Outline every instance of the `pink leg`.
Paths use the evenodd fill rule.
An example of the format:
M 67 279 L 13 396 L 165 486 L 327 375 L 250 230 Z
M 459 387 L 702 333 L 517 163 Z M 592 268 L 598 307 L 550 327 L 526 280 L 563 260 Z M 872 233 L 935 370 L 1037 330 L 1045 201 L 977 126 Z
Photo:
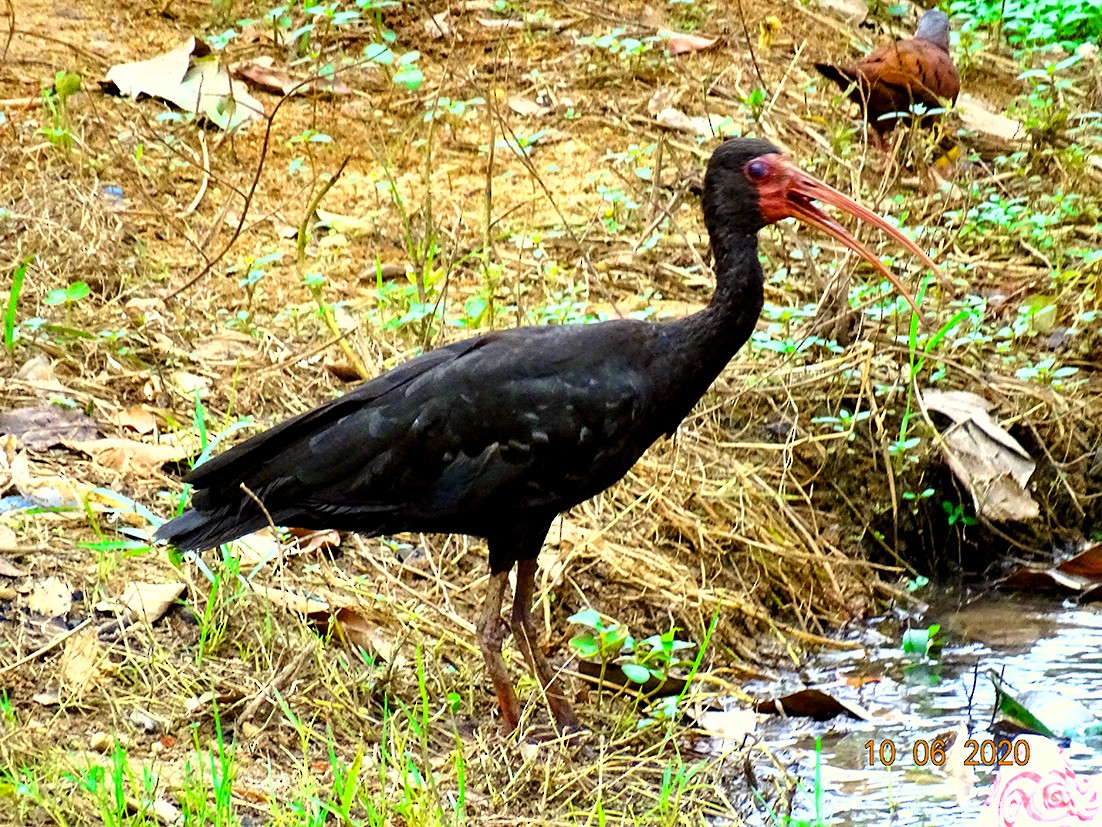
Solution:
M 535 559 L 523 559 L 517 562 L 517 582 L 511 617 L 511 627 L 514 638 L 533 673 L 541 684 L 558 730 L 563 733 L 580 728 L 574 712 L 563 692 L 560 678 L 548 662 L 538 644 L 537 630 L 531 615 L 532 604 L 534 600 L 536 564 Z
M 520 709 L 514 687 L 509 678 L 504 660 L 501 653 L 502 645 L 506 632 L 506 626 L 501 616 L 501 609 L 504 592 L 508 585 L 508 572 L 502 572 L 491 575 L 487 602 L 477 622 L 477 638 L 498 700 L 506 730 L 511 733 L 518 725 L 520 717 Z

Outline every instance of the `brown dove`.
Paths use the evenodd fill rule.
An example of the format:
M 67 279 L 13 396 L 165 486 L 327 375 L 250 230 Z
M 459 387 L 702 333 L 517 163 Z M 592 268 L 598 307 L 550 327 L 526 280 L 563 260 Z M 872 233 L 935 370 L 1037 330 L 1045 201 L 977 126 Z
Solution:
M 943 107 L 943 100 L 956 101 L 960 86 L 958 72 L 949 53 L 949 18 L 944 12 L 934 9 L 924 13 L 920 19 L 914 37 L 880 46 L 855 63 L 843 66 L 821 63 L 816 64 L 817 71 L 849 92 L 848 96 L 861 106 L 866 120 L 875 129 L 878 139 L 891 130 L 899 120 L 910 119 L 898 113 L 910 113 L 914 104 L 921 104 L 926 110 Z M 926 125 L 933 117 L 924 117 L 921 122 Z

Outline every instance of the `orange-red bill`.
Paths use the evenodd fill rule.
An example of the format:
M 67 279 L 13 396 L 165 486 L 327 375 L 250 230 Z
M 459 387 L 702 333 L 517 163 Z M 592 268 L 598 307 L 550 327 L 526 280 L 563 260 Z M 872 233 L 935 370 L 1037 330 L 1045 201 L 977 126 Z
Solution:
M 927 264 L 945 285 L 951 285 L 937 266 L 918 245 L 882 217 L 830 186 L 806 173 L 783 158 L 770 157 L 773 175 L 761 186 L 761 208 L 769 220 L 776 220 L 782 217 L 794 217 L 821 230 L 854 251 L 878 270 L 907 302 L 916 314 L 921 314 L 911 294 L 877 256 L 855 238 L 845 227 L 816 207 L 812 201 L 828 204 L 882 230 Z

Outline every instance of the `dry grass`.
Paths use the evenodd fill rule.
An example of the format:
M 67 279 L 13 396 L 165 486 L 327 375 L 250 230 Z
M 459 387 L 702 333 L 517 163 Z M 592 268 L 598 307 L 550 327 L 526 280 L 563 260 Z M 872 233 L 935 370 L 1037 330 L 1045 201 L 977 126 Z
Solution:
M 913 425 L 922 445 L 892 454 L 910 396 L 907 316 L 863 313 L 882 298 L 873 291 L 851 308 L 831 245 L 783 226 L 763 233 L 774 344 L 826 329 L 843 344 L 782 353 L 759 344 L 745 348 L 673 440 L 654 447 L 620 485 L 556 522 L 543 558 L 541 611 L 552 654 L 565 660 L 572 612 L 591 605 L 643 637 L 676 627 L 697 643 L 717 623 L 702 662 L 699 687 L 736 697 L 745 674 L 775 674 L 883 601 L 903 599 L 897 580 L 914 573 L 978 572 L 1007 554 L 1049 553 L 1058 537 L 1099 528 L 1099 340 L 1096 322 L 1056 344 L 1049 333 L 998 338 L 1026 298 L 1054 296 L 1061 328 L 1099 307 L 1096 264 L 1070 251 L 1098 245 L 1100 170 L 1082 156 L 1100 148 L 1097 131 L 1039 135 L 1013 164 L 998 159 L 1005 149 L 963 139 L 967 160 L 949 173 L 935 161 L 941 136 L 902 136 L 897 162 L 869 151 L 828 92 L 809 90 L 811 61 L 847 50 L 856 35 L 824 14 L 796 2 L 776 8 L 783 28 L 771 48 L 757 42 L 757 19 L 750 19 L 751 60 L 736 7 L 678 6 L 676 24 L 729 35 L 720 49 L 674 59 L 655 52 L 630 60 L 576 40 L 620 27 L 646 36 L 654 27 L 633 5 L 545 4 L 522 30 L 487 30 L 472 12 L 453 19 L 462 42 L 426 37 L 423 10 L 411 5 L 384 15 L 402 49 L 420 48 L 425 84 L 412 93 L 390 83 L 378 67 L 354 65 L 340 75 L 356 93 L 331 99 L 289 99 L 268 124 L 232 138 L 154 119 L 160 105 L 85 94 L 71 102 L 75 149 L 63 153 L 36 133 L 45 115 L 35 103 L 7 111 L 0 192 L 3 274 L 34 255 L 18 304 L 19 344 L 0 369 L 0 409 L 67 399 L 113 432 L 115 415 L 140 404 L 168 431 L 192 429 L 198 387 L 210 432 L 220 432 L 245 414 L 270 424 L 341 391 L 353 355 L 371 374 L 473 330 L 401 318 L 421 303 L 463 320 L 473 299 L 491 306 L 477 327 L 580 320 L 647 310 L 658 316 L 689 313 L 710 295 L 706 242 L 690 185 L 715 142 L 661 129 L 647 109 L 657 91 L 692 116 L 715 112 L 782 145 L 806 167 L 922 232 L 922 242 L 955 280 L 956 296 L 933 290 L 923 305 L 936 331 L 976 296 L 986 300 L 980 322 L 962 323 L 917 379 L 983 392 L 1038 462 L 1036 492 L 1044 518 L 1025 529 L 948 526 L 941 502 L 967 502 L 942 464 L 927 424 Z M 743 819 L 754 787 L 770 800 L 790 794 L 784 776 L 760 751 L 694 734 L 690 717 L 639 729 L 640 711 L 630 701 L 591 693 L 580 706 L 596 734 L 584 746 L 519 744 L 498 737 L 470 623 L 480 600 L 485 550 L 467 538 L 407 537 L 420 552 L 403 561 L 384 542 L 347 539 L 337 560 L 316 553 L 250 569 L 214 560 L 212 584 L 193 563 L 175 568 L 162 552 L 111 548 L 118 523 L 78 511 L 0 516 L 15 545 L 0 551 L 27 574 L 0 580 L 0 652 L 12 663 L 91 616 L 100 627 L 96 684 L 74 688 L 59 669 L 70 640 L 15 670 L 0 665 L 0 798 L 19 823 L 106 821 L 117 768 L 97 731 L 122 738 L 133 775 L 124 774 L 127 797 L 219 800 L 218 773 L 233 768 L 232 803 L 238 818 L 304 825 L 318 800 L 332 804 L 349 765 L 362 771 L 349 806 L 364 824 L 699 824 Z M 56 66 L 80 68 L 88 85 L 103 70 L 79 44 L 106 28 L 120 39 L 108 63 L 175 46 L 182 30 L 220 31 L 214 8 L 176 4 L 176 23 L 118 7 L 69 21 L 32 2 L 19 5 L 19 28 L 54 37 L 15 36 L 0 82 L 6 98 L 31 96 Z M 122 474 L 72 451 L 28 453 L 30 474 L 106 486 L 166 516 L 179 498 L 176 468 Z M 324 594 L 357 610 L 380 644 L 369 660 L 244 587 L 246 581 Z M 185 605 L 152 628 L 99 619 L 93 607 L 134 581 L 186 581 Z M 1046 228 L 1051 247 L 1009 221 L 980 224 L 962 213 L 994 195 L 1044 213 L 1067 191 L 1082 194 L 1081 209 Z M 1018 64 L 991 46 L 969 64 L 964 85 L 1002 107 L 1016 98 Z M 54 576 L 80 597 L 61 621 L 22 612 L 34 586 Z M 357 232 L 325 233 L 308 221 L 310 204 L 340 168 L 320 206 L 356 220 Z M 1080 371 L 1062 386 L 1015 374 L 1049 357 Z M 90 299 L 59 308 L 45 303 L 48 292 L 80 279 L 91 285 Z M 552 99 L 554 115 L 521 117 L 507 105 L 512 97 Z M 357 54 L 358 44 L 335 31 L 320 42 L 325 55 Z M 239 284 L 255 260 L 282 251 L 250 291 Z M 1086 111 L 1087 65 L 1068 94 L 1072 111 Z M 440 98 L 484 103 L 426 120 Z M 841 314 L 803 312 L 829 289 Z M 758 86 L 768 90 L 760 121 L 743 102 Z M 284 228 L 309 228 L 303 263 Z M 544 718 L 529 678 L 521 678 L 533 722 Z M 547 129 L 528 157 L 507 146 Z M 332 143 L 293 142 L 307 129 L 331 135 Z M 160 779 L 155 796 L 141 789 L 141 767 Z M 871 414 L 851 429 L 839 410 Z M 326 276 L 316 293 L 303 282 L 309 271 Z M 235 43 L 236 57 L 274 48 Z M 904 495 L 933 487 L 937 496 L 916 502 Z M 124 210 L 104 186 L 123 188 Z

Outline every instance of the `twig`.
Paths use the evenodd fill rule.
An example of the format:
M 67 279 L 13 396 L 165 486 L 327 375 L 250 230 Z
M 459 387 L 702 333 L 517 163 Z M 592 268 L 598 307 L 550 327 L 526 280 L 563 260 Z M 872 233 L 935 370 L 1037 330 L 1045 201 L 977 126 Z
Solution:
M 35 660 L 58 646 L 91 624 L 93 618 L 87 618 L 72 629 L 60 635 L 30 654 L 11 664 L 0 668 L 0 676 L 15 670 Z

